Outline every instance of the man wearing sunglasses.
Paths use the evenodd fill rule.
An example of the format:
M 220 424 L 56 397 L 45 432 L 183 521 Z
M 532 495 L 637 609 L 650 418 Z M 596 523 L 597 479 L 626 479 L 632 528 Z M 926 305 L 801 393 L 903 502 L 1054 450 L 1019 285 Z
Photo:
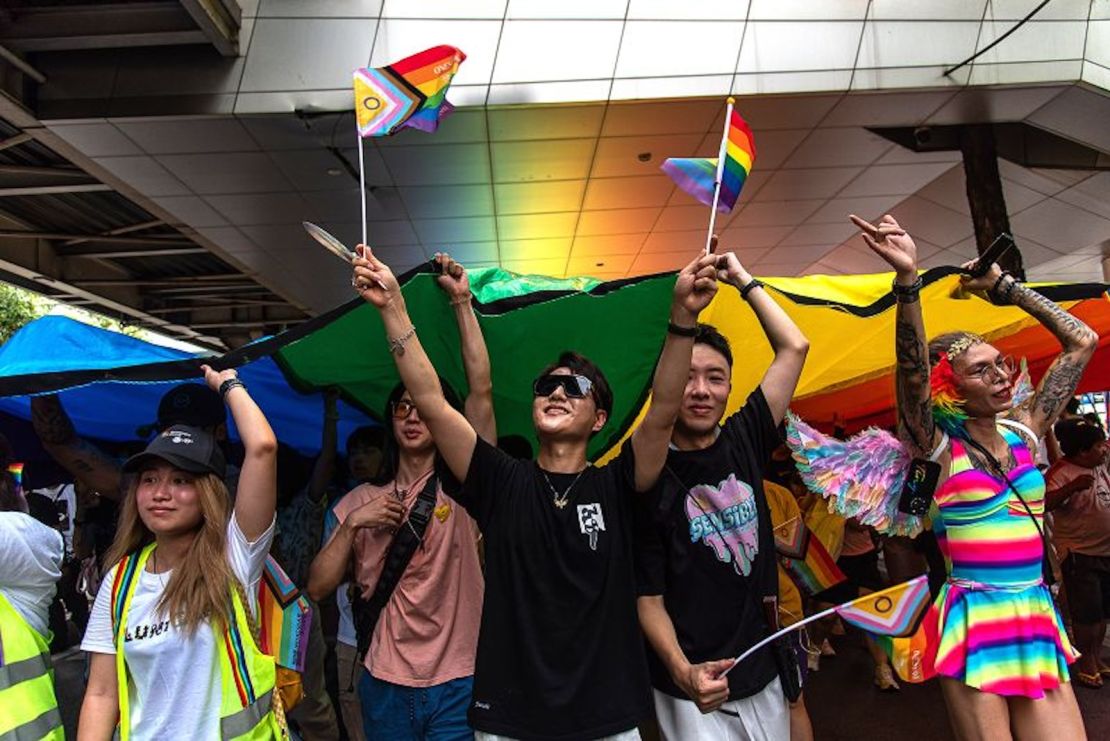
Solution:
M 436 464 L 441 434 L 426 424 L 405 384 L 397 384 L 387 402 L 387 434 L 383 475 L 352 490 L 336 504 L 325 523 L 330 538 L 311 566 L 308 591 L 315 599 L 332 593 L 349 572 L 362 590 L 362 601 L 356 599 L 355 626 L 359 646 L 367 646 L 358 687 L 365 739 L 399 740 L 431 738 L 445 740 L 469 739 L 472 733 L 467 723 L 483 592 L 475 522 L 453 498 L 453 485 Z M 469 392 L 465 405 L 467 423 L 485 440 L 496 441 L 488 354 L 471 302 L 468 277 L 462 267 L 445 255 L 437 255 L 438 282 L 447 294 L 456 317 Z M 351 675 L 339 677 L 341 686 L 349 686 Z
M 604 467 L 590 467 L 586 457 L 588 439 L 605 425 L 612 408 L 612 393 L 602 372 L 583 356 L 566 351 L 534 381 L 533 423 L 541 448 L 536 462 L 514 459 L 478 437 L 464 417 L 446 404 L 437 376 L 416 335 L 395 276 L 368 248 L 358 247 L 353 282 L 362 296 L 380 310 L 400 374 L 421 416 L 437 439 L 443 460 L 464 486 L 457 499 L 475 517 L 484 534 L 487 584 L 469 719 L 479 738 L 577 739 L 638 738 L 637 723 L 651 711 L 646 666 L 636 615 L 632 541 L 633 491 L 647 491 L 655 484 L 663 462 L 688 371 L 697 317 L 716 292 L 716 256 L 695 259 L 677 276 L 669 328 L 655 374 L 652 406 L 620 456 Z
M 769 623 L 777 618 L 774 599 L 778 592 L 773 531 L 762 483 L 773 452 L 781 441 L 777 429 L 793 395 L 809 347 L 806 337 L 732 253 L 723 258 L 719 279 L 736 287 L 755 313 L 775 355 L 762 380 L 741 409 L 722 422 L 730 395 L 733 359 L 727 339 L 709 325 L 698 325 L 689 374 L 664 471 L 656 490 L 638 501 L 637 546 L 638 607 L 641 625 L 650 644 L 649 663 L 657 716 L 664 739 L 762 739 L 812 738 L 811 732 L 792 733 L 787 705 L 770 648 L 757 653 L 724 677 L 734 658 L 769 633 Z M 809 730 L 804 713 L 799 712 L 805 732 Z

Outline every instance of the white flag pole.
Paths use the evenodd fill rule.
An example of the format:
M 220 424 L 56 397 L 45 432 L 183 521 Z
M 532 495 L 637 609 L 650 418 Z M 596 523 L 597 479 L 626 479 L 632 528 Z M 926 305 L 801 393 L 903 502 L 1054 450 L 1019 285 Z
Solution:
M 725 164 L 729 128 L 732 110 L 735 102 L 734 98 L 729 97 L 726 104 L 725 125 L 719 150 L 717 168 L 715 179 L 714 194 L 711 209 L 711 214 L 704 253 L 709 254 L 713 235 L 721 185 Z
M 361 243 L 367 246 L 367 227 L 366 198 L 365 169 L 363 149 L 363 139 L 358 131 L 356 122 L 356 135 L 359 159 L 360 194 L 361 210 L 362 239 Z
M 753 645 L 734 660 L 732 665 L 728 669 L 721 673 L 722 677 L 728 674 L 731 670 L 754 652 L 778 638 L 807 624 L 832 614 L 841 606 L 829 608 L 783 628 L 771 635 Z

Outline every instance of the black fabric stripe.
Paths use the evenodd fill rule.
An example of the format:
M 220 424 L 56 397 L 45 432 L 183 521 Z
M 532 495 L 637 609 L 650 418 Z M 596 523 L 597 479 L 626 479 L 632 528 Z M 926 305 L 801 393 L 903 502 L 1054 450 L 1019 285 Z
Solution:
M 357 296 L 344 304 L 272 337 L 245 346 L 220 356 L 145 364 L 107 369 L 74 370 L 20 375 L 0 378 L 0 396 L 40 394 L 102 381 L 137 382 L 171 381 L 199 377 L 199 363 L 204 362 L 219 370 L 236 367 L 273 355 L 283 348 L 302 339 L 348 313 L 367 304 Z M 798 305 L 834 307 L 862 318 L 874 316 L 892 307 L 896 301 L 889 291 L 870 304 L 862 306 L 794 293 L 769 286 Z M 482 304 L 476 301 L 476 308 L 483 316 L 497 316 L 521 308 L 579 293 L 573 289 L 535 292 Z M 1083 283 L 1047 286 L 1033 289 L 1050 300 L 1057 302 L 1098 298 L 1109 289 L 1110 285 L 1101 283 Z M 676 273 L 670 272 L 621 279 L 602 283 L 585 292 L 592 296 L 603 296 L 631 285 Z M 930 269 L 921 275 L 926 286 L 961 271 L 957 266 L 943 266 Z M 313 391 L 276 355 L 277 363 L 295 389 L 304 392 Z M 428 261 L 404 273 L 398 280 L 402 286 L 418 275 L 435 273 L 432 262 Z M 361 404 L 354 404 L 375 417 L 379 416 Z

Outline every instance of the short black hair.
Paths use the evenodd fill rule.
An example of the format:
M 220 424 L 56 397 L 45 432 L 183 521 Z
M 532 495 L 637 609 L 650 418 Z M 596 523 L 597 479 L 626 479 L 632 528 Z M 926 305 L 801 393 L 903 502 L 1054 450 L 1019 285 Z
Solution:
M 1065 407 L 1066 412 L 1073 415 L 1077 415 L 1079 411 L 1080 405 L 1080 401 L 1077 397 L 1072 397 L 1067 403 Z
M 733 358 L 729 341 L 717 328 L 712 325 L 702 323 L 698 323 L 696 333 L 694 339 L 695 344 L 704 344 L 718 352 L 725 358 L 728 367 L 731 371 L 733 364 Z
M 575 374 L 582 375 L 591 381 L 593 387 L 591 393 L 598 408 L 604 410 L 609 417 L 612 413 L 613 401 L 613 394 L 605 376 L 598 366 L 584 356 L 574 351 L 565 350 L 559 355 L 557 360 L 543 369 L 538 377 L 549 375 L 558 368 L 567 368 Z
M 1106 438 L 1105 434 L 1100 427 L 1082 419 L 1066 419 L 1057 423 L 1054 428 L 1061 450 L 1065 456 L 1070 457 L 1080 454 L 1103 442 Z
M 345 449 L 349 455 L 351 449 L 355 447 L 377 449 L 381 450 L 385 447 L 386 433 L 384 427 L 365 425 L 357 428 L 348 436 Z

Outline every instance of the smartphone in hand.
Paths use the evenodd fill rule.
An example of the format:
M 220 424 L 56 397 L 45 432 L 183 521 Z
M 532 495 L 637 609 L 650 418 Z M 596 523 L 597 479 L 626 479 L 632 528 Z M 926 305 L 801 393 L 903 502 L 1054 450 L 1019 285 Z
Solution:
M 989 246 L 967 273 L 970 277 L 975 278 L 981 277 L 987 273 L 991 265 L 997 262 L 1012 248 L 1016 246 L 1013 237 L 1008 233 L 1002 232 Z

